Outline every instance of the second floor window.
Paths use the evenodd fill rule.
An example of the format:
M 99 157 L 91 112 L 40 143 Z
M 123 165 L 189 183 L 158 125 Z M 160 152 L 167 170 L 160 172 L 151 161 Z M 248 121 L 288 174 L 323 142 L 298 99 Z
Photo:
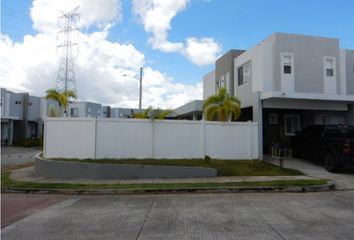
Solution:
M 238 85 L 242 85 L 249 82 L 251 79 L 251 67 L 250 62 L 243 64 L 242 66 L 238 68 Z
M 333 59 L 326 59 L 326 76 L 329 77 L 333 77 L 334 75 L 334 63 Z
M 243 77 L 244 76 L 243 73 L 243 67 L 239 67 L 241 68 L 238 68 L 238 85 L 243 85 L 244 82 Z
M 292 73 L 291 64 L 291 56 L 289 55 L 284 55 L 283 58 L 283 73 L 286 74 L 290 74 Z

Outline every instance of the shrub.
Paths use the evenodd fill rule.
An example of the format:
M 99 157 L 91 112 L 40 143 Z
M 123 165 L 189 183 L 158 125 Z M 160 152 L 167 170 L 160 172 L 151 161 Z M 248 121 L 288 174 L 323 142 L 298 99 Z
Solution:
M 207 163 L 209 163 L 211 161 L 211 157 L 207 155 L 204 157 L 204 161 Z

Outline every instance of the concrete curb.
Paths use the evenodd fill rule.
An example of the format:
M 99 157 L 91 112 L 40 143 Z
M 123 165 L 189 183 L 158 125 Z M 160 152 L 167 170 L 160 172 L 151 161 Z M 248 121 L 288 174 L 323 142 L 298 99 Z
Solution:
M 186 188 L 170 189 L 166 188 L 162 189 L 52 189 L 30 188 L 2 188 L 1 191 L 3 193 L 24 193 L 47 194 L 55 194 L 78 195 L 113 195 L 136 194 L 166 194 L 189 193 L 248 193 L 283 192 L 301 193 L 312 192 L 325 192 L 335 190 L 335 183 L 332 181 L 327 182 L 329 183 L 323 185 L 305 186 L 280 187 L 274 186 L 251 187 L 209 188 Z
M 213 168 L 201 167 L 153 165 L 133 164 L 106 164 L 82 162 L 61 161 L 57 160 L 48 159 L 41 157 L 40 153 L 36 155 L 35 168 L 36 174 L 43 177 L 62 179 L 67 179 L 84 178 L 96 180 L 113 179 L 152 179 L 161 178 L 165 179 L 176 178 L 186 178 L 209 177 L 217 177 L 217 170 Z

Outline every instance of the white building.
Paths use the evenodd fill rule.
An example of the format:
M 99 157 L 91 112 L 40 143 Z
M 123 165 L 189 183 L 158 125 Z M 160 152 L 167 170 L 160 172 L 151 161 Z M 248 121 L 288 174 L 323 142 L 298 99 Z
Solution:
M 256 46 L 246 51 L 234 50 L 227 53 L 217 60 L 214 71 L 204 76 L 204 100 L 220 87 L 226 87 L 228 94 L 237 96 L 242 101 L 242 113 L 241 120 L 251 120 L 259 122 L 260 142 L 260 146 L 264 146 L 266 151 L 273 142 L 281 142 L 287 146 L 295 132 L 310 124 L 336 124 L 341 123 L 354 124 L 354 50 L 340 49 L 339 39 L 280 33 L 274 33 Z

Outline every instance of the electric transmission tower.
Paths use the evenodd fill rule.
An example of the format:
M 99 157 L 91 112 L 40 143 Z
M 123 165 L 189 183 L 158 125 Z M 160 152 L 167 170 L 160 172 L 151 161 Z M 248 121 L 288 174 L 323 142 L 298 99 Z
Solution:
M 63 35 L 63 41 L 56 47 L 62 49 L 62 53 L 59 66 L 57 78 L 57 87 L 56 85 L 57 90 L 61 92 L 69 90 L 73 91 L 77 94 L 74 68 L 74 64 L 72 52 L 72 46 L 78 46 L 78 43 L 73 43 L 71 39 L 72 39 L 72 34 L 74 31 L 78 31 L 78 27 L 76 27 L 80 16 L 77 12 L 79 6 L 71 11 L 67 12 L 62 12 L 62 16 L 58 17 L 58 25 L 62 29 L 57 33 Z

